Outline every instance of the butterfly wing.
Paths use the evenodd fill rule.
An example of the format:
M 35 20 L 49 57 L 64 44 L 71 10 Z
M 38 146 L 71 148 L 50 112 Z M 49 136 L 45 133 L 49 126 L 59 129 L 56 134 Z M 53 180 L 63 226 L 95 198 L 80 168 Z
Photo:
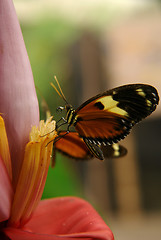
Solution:
M 127 153 L 127 152 L 126 148 L 121 145 L 117 143 L 113 144 L 106 146 L 108 145 L 104 146 L 98 145 L 86 139 L 84 139 L 84 141 L 86 145 L 89 149 L 89 150 L 93 155 L 93 157 L 95 157 L 101 160 L 104 160 L 104 158 L 117 158 L 125 156 Z
M 127 149 L 123 146 L 117 143 L 115 144 L 114 144 L 106 146 L 101 146 L 101 150 L 102 150 L 105 157 L 106 158 L 119 158 L 125 156 L 127 153 Z
M 58 135 L 63 137 L 58 141 L 54 144 L 54 146 L 55 150 L 60 152 L 65 155 L 71 158 L 73 158 L 77 160 L 86 160 L 95 157 L 100 158 L 98 159 L 103 160 L 105 155 L 105 158 L 116 158 L 124 156 L 127 152 L 127 150 L 122 146 L 118 144 L 114 144 L 110 146 L 98 146 L 94 144 L 87 142 L 87 146 L 85 143 L 79 136 L 80 135 L 76 132 L 70 132 L 66 135 L 65 136 L 66 131 L 60 131 Z M 54 158 L 55 160 L 55 156 L 54 154 Z
M 88 100 L 79 107 L 76 111 L 76 117 L 75 128 L 76 130 L 86 143 L 89 142 L 97 145 L 101 143 L 108 144 L 116 143 L 125 137 L 130 131 L 133 125 L 134 125 L 149 115 L 155 110 L 157 105 L 159 101 L 159 97 L 156 89 L 150 85 L 138 84 L 132 84 L 128 85 L 125 85 L 111 90 L 98 95 Z
M 104 160 L 104 156 L 102 151 L 100 145 L 94 144 L 93 142 L 89 141 L 86 139 L 84 139 L 84 142 L 86 146 L 87 146 L 89 150 L 93 155 L 95 157 L 101 160 Z
M 60 131 L 59 134 L 60 138 L 62 136 L 54 145 L 55 149 L 58 151 L 71 158 L 78 159 L 82 159 L 80 160 L 87 159 L 88 159 L 92 157 L 92 155 L 88 148 L 84 142 L 79 136 L 77 132 L 70 132 L 64 136 L 63 135 L 67 132 L 65 131 Z

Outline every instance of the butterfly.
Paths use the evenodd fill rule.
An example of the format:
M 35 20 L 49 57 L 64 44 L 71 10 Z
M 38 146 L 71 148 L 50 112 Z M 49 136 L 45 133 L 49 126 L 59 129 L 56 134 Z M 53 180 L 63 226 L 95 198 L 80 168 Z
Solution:
M 55 151 L 53 151 L 53 153 L 54 155 L 57 151 L 71 158 L 78 160 L 85 160 L 92 159 L 94 156 L 85 143 L 82 138 L 80 138 L 78 133 L 76 132 L 69 132 L 69 133 L 65 135 L 66 131 L 61 131 L 57 133 L 60 138 L 59 141 L 56 141 L 53 147 Z M 111 144 L 113 145 L 105 146 L 94 146 L 97 151 L 101 151 L 105 157 L 106 158 L 114 158 L 123 157 L 127 152 L 126 148 L 118 144 Z M 52 159 L 53 164 L 54 164 L 55 158 L 55 154 L 54 156 L 53 154 Z
M 57 130 L 61 125 L 67 124 L 67 130 L 61 138 L 63 138 L 70 133 L 70 128 L 73 126 L 81 139 L 83 139 L 86 146 L 93 156 L 103 161 L 104 156 L 100 146 L 102 145 L 107 146 L 118 142 L 126 137 L 129 133 L 131 129 L 134 125 L 142 120 L 152 113 L 156 108 L 159 102 L 159 97 L 156 89 L 152 86 L 144 84 L 131 84 L 125 85 L 106 91 L 91 98 L 86 101 L 75 110 L 67 101 L 64 95 L 56 78 L 55 78 L 57 82 L 60 92 L 58 90 L 55 85 L 51 83 L 52 86 L 62 98 L 66 102 L 65 107 L 60 107 L 57 109 L 62 111 L 64 108 L 66 112 L 66 118 L 62 117 L 57 123 Z

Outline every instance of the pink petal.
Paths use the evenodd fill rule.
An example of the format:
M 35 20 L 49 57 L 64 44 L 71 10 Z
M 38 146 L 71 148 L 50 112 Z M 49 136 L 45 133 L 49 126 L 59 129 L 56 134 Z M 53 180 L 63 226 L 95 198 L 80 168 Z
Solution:
M 5 120 L 6 127 L 9 140 L 9 144 L 11 153 L 11 157 L 13 166 L 13 177 L 14 185 L 16 185 L 20 169 L 24 151 L 24 147 L 28 139 L 29 134 L 32 125 L 37 125 L 39 121 L 39 114 L 38 103 L 35 91 L 33 77 L 28 57 L 19 24 L 13 4 L 11 0 L 0 0 L 0 21 L 1 25 L 0 30 L 0 112 Z
M 21 240 L 28 239 L 64 239 L 86 239 L 113 240 L 113 234 L 109 228 L 98 214 L 92 207 L 89 203 L 81 199 L 73 197 L 64 197 L 41 201 L 39 205 L 33 215 L 31 219 L 24 227 L 24 229 L 18 230 L 11 228 L 5 229 L 6 234 L 13 239 Z
M 82 240 L 82 238 L 72 238 L 55 236 L 51 235 L 41 234 L 33 233 L 25 231 L 21 230 L 23 229 L 8 228 L 6 229 L 4 229 L 4 231 L 8 237 L 9 237 L 13 240 L 59 240 L 61 239 L 66 240 L 70 240 L 72 239 L 73 240 L 75 239 L 80 240 L 78 239 Z M 83 238 L 86 239 L 91 240 L 88 238 Z M 1 234 L 0 236 L 1 238 Z
M 0 222 L 4 221 L 8 219 L 10 215 L 11 206 L 12 202 L 13 192 L 12 187 L 8 173 L 4 164 L 0 156 Z
M 114 240 L 113 236 L 109 234 L 110 233 L 103 231 L 105 232 L 98 231 L 97 233 L 93 232 L 95 233 L 79 234 L 67 234 L 61 235 L 49 234 L 43 234 L 35 233 L 27 231 L 21 229 L 11 228 L 5 228 L 4 231 L 6 235 L 7 236 L 13 240 L 61 240 L 59 239 L 66 240 L 83 240 L 81 239 L 88 240 Z

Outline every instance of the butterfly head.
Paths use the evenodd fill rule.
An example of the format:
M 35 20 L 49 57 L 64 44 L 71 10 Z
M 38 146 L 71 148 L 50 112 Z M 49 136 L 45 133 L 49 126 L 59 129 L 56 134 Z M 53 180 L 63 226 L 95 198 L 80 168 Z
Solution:
M 60 106 L 56 108 L 56 111 L 61 113 L 62 111 L 63 109 L 64 111 L 64 107 Z

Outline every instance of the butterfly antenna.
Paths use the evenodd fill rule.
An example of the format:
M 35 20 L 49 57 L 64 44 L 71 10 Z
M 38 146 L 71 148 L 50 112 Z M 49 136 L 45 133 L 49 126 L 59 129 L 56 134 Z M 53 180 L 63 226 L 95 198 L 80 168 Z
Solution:
M 61 88 L 57 78 L 55 75 L 54 77 L 56 81 L 60 91 L 64 99 L 66 100 L 65 96 Z
M 56 87 L 51 81 L 50 84 L 55 90 L 62 99 L 62 96 Z
M 58 86 L 59 90 L 56 87 L 52 82 L 50 83 L 51 85 L 55 90 L 58 94 L 68 104 L 67 100 L 66 99 L 65 96 L 60 86 L 59 82 L 58 82 L 58 79 L 56 78 L 56 76 L 54 76 L 55 80 Z M 60 90 L 60 91 L 59 90 Z

